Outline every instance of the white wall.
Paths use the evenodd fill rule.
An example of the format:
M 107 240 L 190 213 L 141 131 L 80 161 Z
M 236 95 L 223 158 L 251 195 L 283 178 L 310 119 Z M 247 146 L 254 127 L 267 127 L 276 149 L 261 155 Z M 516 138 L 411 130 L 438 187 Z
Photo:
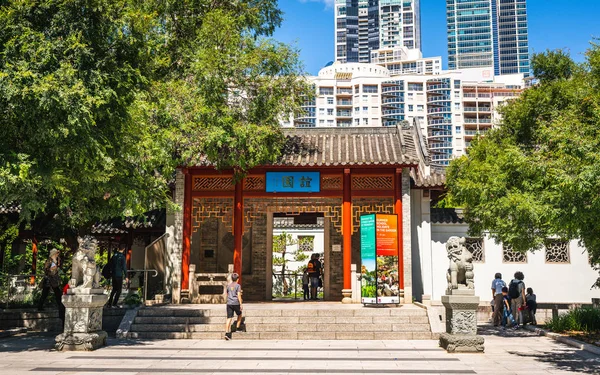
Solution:
M 575 303 L 590 303 L 592 298 L 600 298 L 600 290 L 590 288 L 597 278 L 599 274 L 592 269 L 588 262 L 587 251 L 578 245 L 578 240 L 571 241 L 569 245 L 570 257 L 570 264 L 545 264 L 545 249 L 528 254 L 527 263 L 517 264 L 509 264 L 503 263 L 502 254 L 502 246 L 488 237 L 484 237 L 484 244 L 485 261 L 474 265 L 476 295 L 480 296 L 483 303 L 491 301 L 491 283 L 496 272 L 502 273 L 504 281 L 508 283 L 512 278 L 515 272 L 520 271 L 524 273 L 526 286 L 534 289 L 538 302 Z M 433 223 L 432 227 L 431 240 L 433 286 L 432 300 L 439 301 L 444 293 L 447 285 L 446 274 L 449 263 L 445 246 L 448 238 L 452 236 L 465 236 L 468 228 L 465 224 L 437 224 Z
M 310 229 L 297 229 L 285 228 L 287 229 L 273 228 L 273 236 L 279 235 L 285 232 L 291 235 L 293 240 L 297 241 L 299 236 L 314 236 L 314 251 L 305 253 L 309 258 L 302 262 L 294 262 L 294 256 L 288 253 L 286 256 L 287 263 L 286 264 L 287 269 L 293 272 L 303 265 L 306 265 L 310 259 L 310 255 L 313 253 L 325 253 L 324 234 L 324 228 Z M 288 246 L 288 251 L 295 252 L 298 245 L 294 245 L 292 246 Z M 321 262 L 323 262 L 324 258 L 321 258 Z

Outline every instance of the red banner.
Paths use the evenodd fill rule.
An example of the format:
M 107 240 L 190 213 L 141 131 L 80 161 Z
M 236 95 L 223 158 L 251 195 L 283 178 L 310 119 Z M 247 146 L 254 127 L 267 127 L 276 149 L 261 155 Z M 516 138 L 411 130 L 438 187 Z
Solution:
M 376 256 L 398 256 L 398 225 L 397 221 L 398 219 L 397 215 L 392 215 L 376 214 Z

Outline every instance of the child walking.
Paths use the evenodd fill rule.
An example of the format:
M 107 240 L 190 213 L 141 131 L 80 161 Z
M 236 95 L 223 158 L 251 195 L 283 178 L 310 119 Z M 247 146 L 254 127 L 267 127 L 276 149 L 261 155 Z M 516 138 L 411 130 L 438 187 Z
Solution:
M 512 327 L 516 329 L 520 327 L 519 326 L 515 320 L 511 311 L 510 306 L 510 300 L 508 296 L 508 290 L 507 286 L 502 288 L 503 301 L 504 305 L 503 313 L 502 326 L 504 331 L 506 328 L 507 321 L 510 321 Z
M 535 316 L 537 308 L 536 296 L 533 291 L 531 287 L 527 288 L 526 301 L 527 308 L 529 312 L 530 321 L 532 325 L 537 325 L 536 317 Z
M 308 300 L 309 298 L 309 278 L 308 271 L 306 268 L 303 273 L 302 279 L 303 289 L 303 298 L 304 300 Z
M 232 281 L 227 287 L 227 318 L 225 326 L 225 340 L 232 340 L 232 335 L 231 331 L 234 312 L 237 316 L 236 331 L 241 330 L 245 330 L 245 326 L 246 325 L 242 326 L 243 322 L 242 311 L 242 297 L 241 286 L 237 282 L 239 276 L 236 272 L 231 275 Z

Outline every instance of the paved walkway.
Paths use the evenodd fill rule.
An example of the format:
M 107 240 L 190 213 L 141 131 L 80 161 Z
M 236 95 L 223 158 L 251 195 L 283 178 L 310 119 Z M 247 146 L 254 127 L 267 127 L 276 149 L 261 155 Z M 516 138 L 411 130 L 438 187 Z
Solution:
M 246 341 L 238 340 L 228 341 L 169 340 L 157 341 L 122 341 L 111 339 L 108 347 L 92 352 L 56 352 L 50 350 L 54 335 L 24 335 L 0 340 L 0 374 L 12 375 L 71 374 L 122 374 L 126 375 L 159 374 L 353 374 L 494 374 L 502 375 L 519 374 L 535 375 L 540 374 L 565 374 L 569 373 L 600 374 L 600 357 L 555 342 L 527 331 L 508 331 L 504 333 L 482 326 L 482 333 L 486 339 L 486 354 L 448 354 L 438 348 L 436 341 Z

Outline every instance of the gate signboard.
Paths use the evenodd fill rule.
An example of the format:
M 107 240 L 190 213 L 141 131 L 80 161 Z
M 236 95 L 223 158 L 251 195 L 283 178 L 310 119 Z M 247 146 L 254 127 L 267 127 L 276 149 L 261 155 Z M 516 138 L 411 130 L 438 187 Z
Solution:
M 369 214 L 360 216 L 361 258 L 361 302 L 365 304 L 377 303 L 390 304 L 399 304 L 398 242 L 398 216 L 394 214 Z

